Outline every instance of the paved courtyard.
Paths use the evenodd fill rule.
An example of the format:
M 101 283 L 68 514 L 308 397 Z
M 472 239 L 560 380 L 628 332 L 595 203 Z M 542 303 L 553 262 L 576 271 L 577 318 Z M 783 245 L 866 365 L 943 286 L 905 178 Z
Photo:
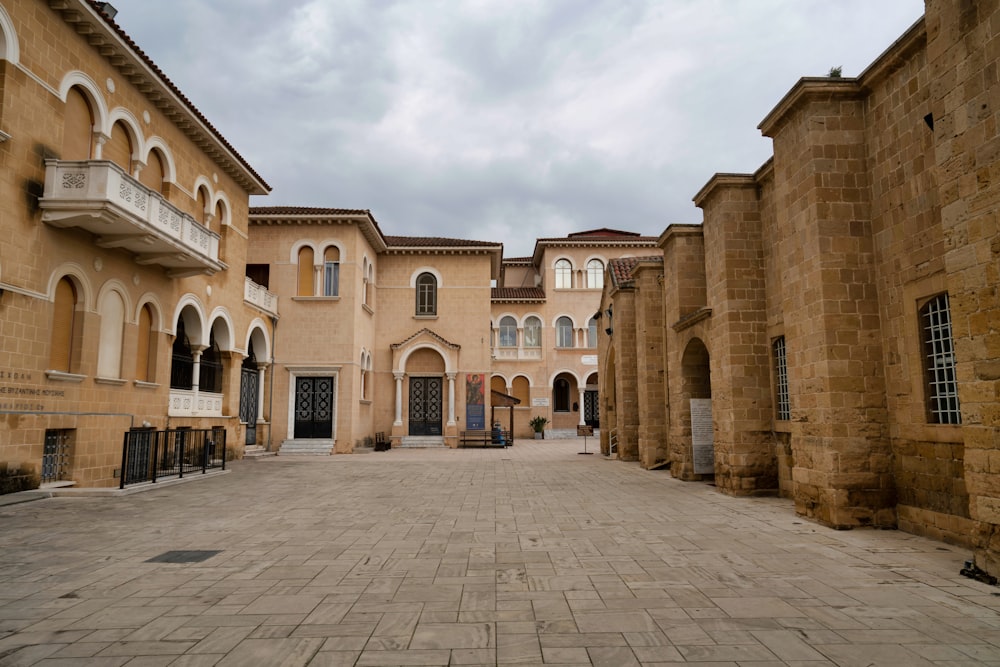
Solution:
M 968 551 L 895 531 L 833 531 L 797 517 L 787 499 L 729 499 L 706 484 L 677 482 L 667 472 L 580 454 L 583 441 L 519 441 L 507 450 L 399 450 L 361 455 L 236 462 L 225 475 L 122 497 L 54 498 L 0 507 L 0 666 L 264 666 L 545 664 L 550 665 L 651 665 L 689 662 L 704 665 L 1000 665 L 1000 590 L 959 576 Z

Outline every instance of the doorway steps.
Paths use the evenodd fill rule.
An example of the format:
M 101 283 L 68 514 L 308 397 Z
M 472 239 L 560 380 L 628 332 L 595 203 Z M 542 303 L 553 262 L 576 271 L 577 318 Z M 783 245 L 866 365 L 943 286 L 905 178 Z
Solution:
M 441 436 L 403 436 L 399 446 L 403 448 L 447 448 Z
M 267 451 L 263 446 L 257 445 L 247 445 L 244 449 L 244 453 L 243 458 L 252 460 L 275 456 L 276 452 Z
M 575 429 L 547 429 L 545 432 L 545 439 L 573 439 L 582 438 L 582 436 L 578 436 Z M 600 435 L 600 431 L 596 428 L 593 436 L 588 436 L 588 440 L 591 440 L 595 438 L 599 439 Z
M 294 439 L 282 441 L 281 446 L 278 452 L 279 456 L 297 455 L 314 456 L 328 456 L 331 454 L 334 444 L 332 439 Z

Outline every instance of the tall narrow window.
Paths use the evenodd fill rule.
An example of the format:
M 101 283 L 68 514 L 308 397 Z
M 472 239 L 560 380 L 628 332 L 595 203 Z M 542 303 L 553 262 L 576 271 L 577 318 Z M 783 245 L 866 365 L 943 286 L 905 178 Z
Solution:
M 62 158 L 66 160 L 89 160 L 92 156 L 92 150 L 94 126 L 94 119 L 91 107 L 86 97 L 76 86 L 68 91 L 66 103 L 63 132 Z
M 568 289 L 572 287 L 572 264 L 567 259 L 560 259 L 555 264 L 555 288 L 560 289 Z
M 374 270 L 373 265 L 369 264 L 367 270 L 366 299 L 366 303 L 370 306 L 374 306 Z
M 162 193 L 163 189 L 164 171 L 164 163 L 159 150 L 154 149 L 150 151 L 146 159 L 146 164 L 140 173 L 140 182 L 155 192 Z
M 340 252 L 337 247 L 331 246 L 326 249 L 324 254 L 323 291 L 323 296 L 339 296 L 339 282 Z
M 297 296 L 314 296 L 314 280 L 313 276 L 314 272 L 314 253 L 311 247 L 306 246 L 300 249 L 298 255 L 298 263 Z
M 121 378 L 121 357 L 125 309 L 122 299 L 118 292 L 112 290 L 106 293 L 101 301 L 100 312 L 101 319 L 98 346 L 97 377 L 105 378 Z
M 524 346 L 528 348 L 537 348 L 541 347 L 541 320 L 535 316 L 531 316 L 525 319 L 524 328 Z
M 74 342 L 74 333 L 77 327 L 78 318 L 76 314 L 77 293 L 74 285 L 70 279 L 64 277 L 56 285 L 50 344 L 50 366 L 53 371 L 71 372 L 76 362 L 73 354 Z
M 170 385 L 171 389 L 182 389 L 189 390 L 193 388 L 193 367 L 194 363 L 193 354 L 186 332 L 183 318 L 179 318 L 176 327 L 176 336 L 172 348 Z
M 591 259 L 587 264 L 587 288 L 603 289 L 604 264 L 598 259 Z
M 778 420 L 790 420 L 790 407 L 785 339 L 783 336 L 775 339 L 772 345 L 774 365 L 776 417 Z
M 155 359 L 153 352 L 155 346 L 153 342 L 152 314 L 151 307 L 147 304 L 142 307 L 139 314 L 137 338 L 137 349 L 135 379 L 144 382 L 154 382 Z
M 564 316 L 559 318 L 556 323 L 556 331 L 557 337 L 556 346 L 562 348 L 570 348 L 574 347 L 573 334 L 573 325 L 572 320 L 568 317 Z
M 209 345 L 202 353 L 200 361 L 199 390 L 204 392 L 215 393 L 222 393 L 223 364 L 220 349 L 212 331 Z
M 362 271 L 362 302 L 364 305 L 368 305 L 369 288 L 368 269 L 368 261 L 366 256 L 363 260 Z
M 133 154 L 133 148 L 131 139 L 123 123 L 119 121 L 115 123 L 112 127 L 110 140 L 103 145 L 102 152 L 102 157 L 115 163 L 127 174 L 131 174 L 131 166 Z
M 961 424 L 961 419 L 949 303 L 948 296 L 946 292 L 930 300 L 920 309 L 928 415 L 930 422 L 940 424 Z
M 554 383 L 553 395 L 553 407 L 555 412 L 569 412 L 570 408 L 570 384 L 565 378 L 557 378 Z
M 597 348 L 598 344 L 598 331 L 596 318 L 591 317 L 588 323 L 588 348 Z
M 499 347 L 517 347 L 517 323 L 514 317 L 510 316 L 506 316 L 501 319 L 499 329 Z
M 437 281 L 434 275 L 430 273 L 421 273 L 416 280 L 416 316 L 435 316 L 437 313 L 437 301 L 436 297 L 437 287 Z

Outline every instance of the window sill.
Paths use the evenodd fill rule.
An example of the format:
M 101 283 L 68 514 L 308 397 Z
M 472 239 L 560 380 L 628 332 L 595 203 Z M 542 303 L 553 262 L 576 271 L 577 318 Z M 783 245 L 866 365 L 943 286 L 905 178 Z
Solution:
M 362 405 L 371 405 L 373 401 L 366 399 L 362 399 L 358 402 Z
M 576 348 L 571 346 L 569 347 L 563 347 L 557 346 L 553 349 L 560 350 L 566 350 L 570 351 L 575 350 L 582 349 L 584 348 Z
M 321 302 L 334 301 L 339 301 L 341 297 L 337 296 L 295 296 L 291 297 L 293 301 L 300 301 L 304 302 L 317 301 Z
M 437 320 L 439 316 L 435 315 L 414 315 L 414 319 L 421 320 Z
M 121 386 L 127 383 L 127 379 L 118 378 L 102 377 L 98 376 L 94 378 L 95 384 L 101 384 L 117 386 Z
M 374 315 L 374 309 L 366 303 L 362 304 L 362 309 L 366 312 L 371 315 Z
M 158 383 L 149 382 L 145 381 L 136 380 L 132 382 L 136 388 L 145 389 L 154 389 L 160 386 Z
M 63 382 L 76 383 L 80 383 L 88 376 L 84 375 L 52 370 L 47 370 L 43 372 L 49 380 Z

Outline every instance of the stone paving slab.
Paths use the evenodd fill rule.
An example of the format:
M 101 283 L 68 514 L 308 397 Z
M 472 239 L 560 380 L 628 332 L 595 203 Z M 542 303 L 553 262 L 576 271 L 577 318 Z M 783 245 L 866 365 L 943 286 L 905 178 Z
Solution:
M 405 449 L 362 456 L 282 457 L 232 464 L 225 475 L 128 494 L 57 496 L 39 493 L 0 505 L 0 667 L 111 666 L 143 667 L 409 665 L 848 665 L 1000 665 L 1000 590 L 959 576 L 966 550 L 895 531 L 833 531 L 796 516 L 789 501 L 775 498 L 729 498 L 707 484 L 677 482 L 665 471 L 643 471 L 635 464 L 578 455 L 583 441 L 519 441 L 506 450 Z M 174 552 L 213 552 L 202 562 L 181 562 Z

